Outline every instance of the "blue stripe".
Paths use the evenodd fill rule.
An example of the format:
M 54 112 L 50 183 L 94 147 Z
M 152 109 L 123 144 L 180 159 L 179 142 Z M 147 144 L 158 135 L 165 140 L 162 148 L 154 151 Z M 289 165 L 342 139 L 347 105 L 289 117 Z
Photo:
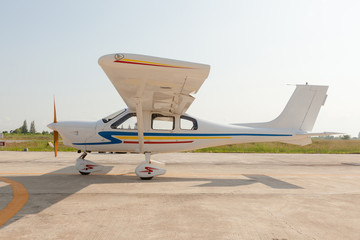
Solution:
M 144 136 L 163 136 L 167 137 L 172 136 L 185 137 L 214 137 L 219 136 L 217 137 L 230 136 L 275 136 L 273 137 L 280 136 L 278 137 L 287 136 L 293 136 L 290 134 L 258 134 L 254 133 L 228 134 L 204 134 L 182 133 L 144 133 Z M 138 136 L 138 132 L 126 132 L 108 131 L 98 132 L 99 135 L 108 140 L 110 140 L 110 142 L 104 142 L 82 143 L 73 143 L 73 145 L 101 145 L 114 144 L 118 144 L 122 143 L 122 141 L 118 139 L 113 137 L 114 136 Z
M 73 145 L 100 145 L 115 144 L 119 144 L 123 142 L 119 139 L 113 137 L 112 135 L 118 135 L 117 132 L 103 131 L 105 132 L 99 132 L 98 134 L 104 138 L 108 140 L 110 140 L 110 142 L 102 142 L 84 143 L 73 143 Z

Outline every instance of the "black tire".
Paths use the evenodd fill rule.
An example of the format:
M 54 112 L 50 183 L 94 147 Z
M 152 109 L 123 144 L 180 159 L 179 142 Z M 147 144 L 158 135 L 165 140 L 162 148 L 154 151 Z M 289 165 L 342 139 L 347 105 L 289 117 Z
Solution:
M 140 177 L 141 180 L 150 180 L 154 177 Z
M 91 173 L 89 172 L 84 172 L 80 171 L 78 172 L 82 175 L 89 175 Z

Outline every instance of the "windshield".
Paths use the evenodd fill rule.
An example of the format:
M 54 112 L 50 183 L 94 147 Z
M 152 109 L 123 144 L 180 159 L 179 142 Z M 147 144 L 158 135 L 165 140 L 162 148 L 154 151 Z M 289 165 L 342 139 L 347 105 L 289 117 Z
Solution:
M 108 116 L 102 119 L 103 122 L 106 123 L 110 121 L 119 115 L 126 111 L 126 109 L 123 109 L 121 110 L 111 114 Z

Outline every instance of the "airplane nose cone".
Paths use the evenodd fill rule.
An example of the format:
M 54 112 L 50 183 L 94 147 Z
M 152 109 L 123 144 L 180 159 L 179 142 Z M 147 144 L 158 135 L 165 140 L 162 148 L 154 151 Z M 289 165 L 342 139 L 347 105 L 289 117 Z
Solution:
M 58 124 L 54 123 L 51 123 L 47 125 L 47 127 L 53 130 L 56 130 L 56 125 Z

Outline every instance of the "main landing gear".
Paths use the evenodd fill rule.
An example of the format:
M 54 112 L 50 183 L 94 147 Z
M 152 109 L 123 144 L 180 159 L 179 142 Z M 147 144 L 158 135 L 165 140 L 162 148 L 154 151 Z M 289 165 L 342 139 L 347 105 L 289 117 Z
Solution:
M 166 173 L 166 169 L 161 169 L 163 168 L 158 167 L 151 163 L 150 159 L 151 153 L 145 153 L 145 161 L 141 163 L 136 167 L 135 172 L 138 177 L 143 180 L 150 180 L 155 176 L 161 175 Z
M 145 161 L 141 163 L 136 167 L 135 172 L 138 177 L 143 180 L 150 180 L 155 176 L 162 175 L 166 173 L 166 169 L 163 169 L 153 164 L 150 159 L 151 153 L 145 153 Z M 88 175 L 93 172 L 99 171 L 104 167 L 91 161 L 87 160 L 85 160 L 85 158 L 87 154 L 85 151 L 76 161 L 76 168 L 79 172 L 80 174 L 84 175 Z

